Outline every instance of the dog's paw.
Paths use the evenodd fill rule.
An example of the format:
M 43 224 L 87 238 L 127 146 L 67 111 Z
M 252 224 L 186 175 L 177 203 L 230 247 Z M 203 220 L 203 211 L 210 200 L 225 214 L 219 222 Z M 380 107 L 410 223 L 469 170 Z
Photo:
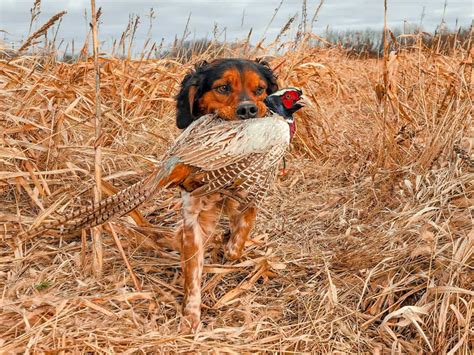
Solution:
M 183 334 L 192 334 L 196 333 L 200 325 L 200 316 L 196 314 L 187 314 L 189 315 L 184 315 L 181 317 L 181 321 L 179 327 L 179 332 Z

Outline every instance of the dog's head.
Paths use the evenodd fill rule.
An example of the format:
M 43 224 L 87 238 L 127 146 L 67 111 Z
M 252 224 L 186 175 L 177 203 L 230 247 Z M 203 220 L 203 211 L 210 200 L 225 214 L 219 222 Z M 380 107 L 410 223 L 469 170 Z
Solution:
M 262 117 L 266 114 L 267 108 L 263 101 L 266 96 L 278 90 L 276 79 L 275 75 L 266 62 L 237 59 L 219 59 L 209 63 L 205 62 L 197 65 L 193 73 L 186 75 L 181 84 L 181 89 L 177 96 L 177 112 L 176 121 L 178 128 L 185 129 L 196 119 L 205 114 L 215 113 L 223 119 L 234 120 Z

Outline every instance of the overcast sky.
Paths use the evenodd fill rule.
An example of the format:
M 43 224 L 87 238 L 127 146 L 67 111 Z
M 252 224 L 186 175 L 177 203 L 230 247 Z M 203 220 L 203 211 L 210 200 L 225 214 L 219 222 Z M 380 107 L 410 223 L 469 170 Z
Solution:
M 249 30 L 253 28 L 253 42 L 258 41 L 263 34 L 276 8 L 281 0 L 148 0 L 96 0 L 96 7 L 102 7 L 103 12 L 99 37 L 106 47 L 112 42 L 111 38 L 118 38 L 127 25 L 129 14 L 136 14 L 140 16 L 141 24 L 137 33 L 137 44 L 142 43 L 148 29 L 150 8 L 154 8 L 155 14 L 152 37 L 158 43 L 163 38 L 169 44 L 177 34 L 181 38 L 189 15 L 191 14 L 189 39 L 206 37 L 211 37 L 216 23 L 221 30 L 226 28 L 227 40 L 245 39 Z M 314 31 L 322 34 L 328 25 L 335 30 L 373 28 L 380 29 L 383 25 L 383 0 L 326 0 L 320 12 Z M 85 38 L 86 24 L 84 17 L 84 8 L 90 15 L 90 0 L 42 0 L 38 27 L 53 15 L 62 10 L 68 11 L 63 19 L 58 37 L 67 41 L 75 40 L 78 45 Z M 388 0 L 389 9 L 388 13 L 389 27 L 403 26 L 404 21 L 413 24 L 419 24 L 423 7 L 426 7 L 422 26 L 430 32 L 441 22 L 445 0 Z M 0 36 L 8 42 L 18 41 L 27 36 L 33 0 L 0 0 L 0 29 L 9 32 Z M 457 20 L 461 26 L 470 26 L 473 15 L 473 0 L 449 0 L 444 17 L 448 28 L 454 28 Z M 290 17 L 301 12 L 302 0 L 284 0 L 280 10 L 267 32 L 266 38 L 273 39 Z M 308 0 L 308 18 L 312 17 L 320 0 Z

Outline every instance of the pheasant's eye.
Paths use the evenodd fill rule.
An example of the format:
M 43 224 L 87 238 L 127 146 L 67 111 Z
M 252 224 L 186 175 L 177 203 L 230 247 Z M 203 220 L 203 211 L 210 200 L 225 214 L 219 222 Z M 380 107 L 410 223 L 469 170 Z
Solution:
M 290 100 L 291 99 L 291 95 L 287 94 L 285 95 L 285 99 Z
M 227 85 L 221 85 L 215 88 L 216 91 L 220 94 L 226 95 L 230 93 L 230 86 L 226 84 Z

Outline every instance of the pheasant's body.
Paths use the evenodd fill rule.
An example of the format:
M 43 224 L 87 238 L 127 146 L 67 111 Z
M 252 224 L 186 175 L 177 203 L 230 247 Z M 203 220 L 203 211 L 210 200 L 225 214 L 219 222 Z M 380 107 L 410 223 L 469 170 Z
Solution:
M 183 183 L 184 189 L 192 191 L 191 196 L 202 196 L 217 192 L 226 191 L 232 196 L 239 192 L 245 192 L 245 203 L 256 205 L 260 203 L 274 178 L 277 167 L 288 146 L 290 137 L 288 124 L 277 115 L 268 117 L 243 121 L 224 121 L 211 116 L 205 116 L 190 127 L 168 152 L 165 159 L 177 157 L 181 163 L 193 167 L 193 171 Z M 188 189 L 188 185 L 198 185 L 199 187 L 192 186 Z
M 236 198 L 247 207 L 260 203 L 275 177 L 278 164 L 288 147 L 290 136 L 288 125 L 279 115 L 241 121 L 224 121 L 212 115 L 206 115 L 197 120 L 182 133 L 160 161 L 164 162 L 152 172 L 148 177 L 92 206 L 88 206 L 72 212 L 55 221 L 46 223 L 27 232 L 22 236 L 35 235 L 47 230 L 56 229 L 65 234 L 73 233 L 81 229 L 90 228 L 101 224 L 114 217 L 123 215 L 133 210 L 153 195 L 160 187 L 180 185 L 194 197 L 199 197 L 222 191 L 228 196 Z

